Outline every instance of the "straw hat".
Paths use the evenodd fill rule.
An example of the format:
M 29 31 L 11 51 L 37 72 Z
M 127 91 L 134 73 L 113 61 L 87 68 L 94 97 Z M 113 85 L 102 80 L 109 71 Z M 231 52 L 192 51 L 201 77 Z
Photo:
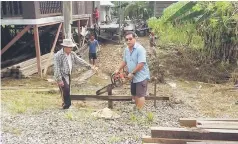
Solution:
M 62 46 L 69 47 L 75 47 L 77 45 L 74 43 L 73 42 L 71 39 L 63 39 L 63 43 L 61 43 Z

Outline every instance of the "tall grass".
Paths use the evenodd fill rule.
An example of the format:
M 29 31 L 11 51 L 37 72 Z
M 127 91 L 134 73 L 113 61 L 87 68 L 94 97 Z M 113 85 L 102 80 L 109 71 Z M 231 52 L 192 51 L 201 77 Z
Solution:
M 170 23 L 164 23 L 164 19 L 162 17 L 161 19 L 151 18 L 150 20 L 149 18 L 148 24 L 151 29 L 152 27 L 154 31 L 159 37 L 158 44 L 163 45 L 165 45 L 171 43 L 178 45 L 187 45 L 188 43 L 188 41 L 191 37 L 191 42 L 188 44 L 192 47 L 198 49 L 203 48 L 203 41 L 201 36 L 199 36 L 195 30 L 195 28 L 194 24 L 187 23 L 179 26 L 175 27 Z

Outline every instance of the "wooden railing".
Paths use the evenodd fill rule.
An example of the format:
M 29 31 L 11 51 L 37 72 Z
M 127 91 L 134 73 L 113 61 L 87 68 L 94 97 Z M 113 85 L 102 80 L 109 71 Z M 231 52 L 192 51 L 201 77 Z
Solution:
M 59 15 L 62 15 L 62 12 L 63 2 L 59 1 L 41 1 L 39 2 L 40 10 L 40 14 L 44 17 Z
M 20 1 L 2 1 L 1 4 L 1 13 L 2 17 L 22 17 L 23 11 L 22 6 L 22 2 Z
M 24 19 L 36 19 L 46 17 L 54 16 L 63 15 L 63 2 L 61 1 L 2 1 L 1 4 L 1 18 L 18 18 L 20 17 Z M 92 14 L 93 1 L 73 1 L 72 7 L 73 7 L 72 13 L 73 15 L 86 14 Z

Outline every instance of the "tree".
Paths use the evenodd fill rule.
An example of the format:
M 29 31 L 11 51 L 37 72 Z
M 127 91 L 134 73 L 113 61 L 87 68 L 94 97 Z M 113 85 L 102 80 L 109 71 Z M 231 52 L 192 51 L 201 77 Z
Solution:
M 226 62 L 236 63 L 238 56 L 237 48 L 238 46 L 238 2 L 219 1 L 215 2 L 193 2 L 195 1 L 183 2 L 182 1 L 171 5 L 170 7 L 166 8 L 161 18 L 159 19 L 151 19 L 149 26 L 160 32 L 166 31 L 167 29 L 171 28 L 179 29 L 180 33 L 187 32 L 187 39 L 188 45 L 194 40 L 193 38 L 195 35 L 197 39 L 199 37 L 202 39 L 203 45 L 202 51 L 206 53 L 207 57 L 212 59 L 221 61 Z M 173 38 L 177 39 L 175 36 Z
M 126 6 L 125 11 L 125 16 L 129 16 L 132 20 L 132 18 L 138 19 L 142 19 L 146 20 L 152 16 L 153 14 L 153 6 L 148 2 L 150 1 L 133 1 L 135 2 L 131 2 Z

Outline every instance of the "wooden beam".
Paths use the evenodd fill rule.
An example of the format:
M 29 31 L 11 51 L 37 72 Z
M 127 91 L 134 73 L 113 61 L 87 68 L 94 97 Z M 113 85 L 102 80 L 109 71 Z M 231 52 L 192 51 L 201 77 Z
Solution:
M 182 128 L 164 127 L 153 127 L 152 126 L 151 131 L 152 138 L 163 138 L 182 139 L 186 139 L 205 140 L 215 140 L 232 141 L 238 141 L 238 130 L 217 129 L 190 129 Z
M 202 141 L 204 142 L 188 142 L 185 144 L 238 144 L 238 142 L 234 142 L 224 141 L 218 141 L 208 142 L 204 141 L 206 142 Z
M 178 139 L 162 138 L 153 138 L 149 136 L 143 136 L 142 139 L 143 143 L 156 143 L 171 144 L 187 144 L 189 142 L 193 143 L 206 142 L 210 144 L 211 143 L 215 143 L 219 142 L 219 144 L 227 144 L 225 143 L 231 144 L 235 144 L 235 143 L 237 144 L 237 142 L 233 141 L 220 141 L 206 140 L 202 140 L 186 139 Z
M 196 127 L 197 123 L 197 120 L 208 121 L 229 121 L 238 122 L 238 119 L 234 119 L 228 118 L 230 119 L 224 118 L 181 118 L 180 117 L 179 122 L 181 126 L 190 127 Z
M 53 41 L 53 45 L 51 49 L 50 55 L 45 66 L 44 71 L 44 75 L 45 77 L 49 66 L 50 60 L 52 60 L 52 56 L 53 56 L 56 44 L 59 36 L 60 30 L 62 26 L 62 23 L 60 23 L 60 24 L 57 31 L 54 42 Z
M 179 139 L 174 139 L 160 138 L 152 138 L 149 136 L 143 136 L 142 139 L 143 143 L 158 143 L 173 144 L 186 144 L 187 140 Z
M 114 95 L 110 96 L 89 95 L 71 95 L 71 100 L 87 100 L 96 101 L 101 100 L 105 101 L 109 100 L 116 101 L 130 101 L 132 100 L 132 96 L 118 96 Z M 169 97 L 155 97 L 149 96 L 144 98 L 146 98 L 146 100 L 155 100 L 153 99 L 160 100 L 169 100 Z
M 27 26 L 19 33 L 4 47 L 1 51 L 1 55 L 6 51 L 19 39 L 33 26 L 27 25 L 29 26 Z
M 50 22 L 52 23 L 39 24 L 38 27 L 49 26 L 50 25 L 54 25 L 62 22 Z
M 39 34 L 38 27 L 36 24 L 34 27 L 34 33 L 35 47 L 36 53 L 37 63 L 38 73 L 41 78 L 42 78 L 42 74 L 41 63 L 41 53 L 40 49 Z
M 112 96 L 112 86 L 111 84 L 108 88 L 107 86 L 108 97 L 111 96 Z M 109 99 L 108 102 L 108 108 L 112 109 L 113 107 L 113 101 Z
M 197 126 L 198 128 L 209 129 L 234 129 L 238 130 L 238 122 L 222 121 L 197 121 Z

